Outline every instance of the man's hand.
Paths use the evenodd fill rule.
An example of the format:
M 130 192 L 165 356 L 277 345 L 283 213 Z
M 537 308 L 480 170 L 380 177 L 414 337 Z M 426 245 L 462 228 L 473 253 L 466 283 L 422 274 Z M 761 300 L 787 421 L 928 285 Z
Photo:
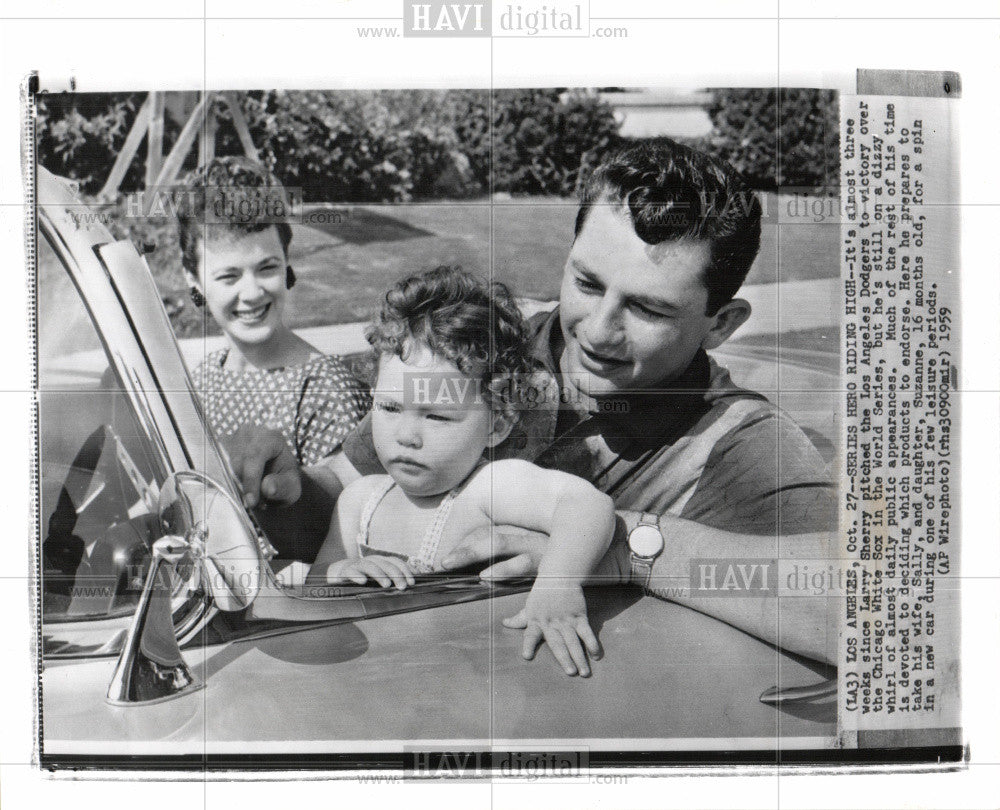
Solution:
M 465 568 L 477 563 L 486 564 L 497 558 L 509 558 L 493 564 L 481 571 L 480 577 L 485 580 L 498 579 L 512 579 L 535 575 L 549 542 L 548 535 L 519 527 L 487 525 L 473 531 L 442 560 L 442 566 L 448 570 Z
M 255 508 L 261 500 L 283 506 L 291 505 L 300 499 L 302 491 L 301 473 L 297 461 L 282 435 L 278 431 L 251 425 L 245 425 L 232 435 L 222 440 L 234 471 L 242 487 L 244 504 L 249 508 Z
M 476 529 L 466 536 L 461 543 L 452 550 L 442 562 L 442 567 L 448 570 L 463 569 L 478 563 L 485 565 L 498 558 L 504 558 L 481 571 L 480 575 L 483 580 L 516 579 L 535 575 L 549 544 L 549 535 L 516 526 L 487 526 Z M 629 581 L 630 571 L 628 548 L 623 539 L 629 527 L 620 515 L 617 520 L 615 541 L 597 568 L 588 579 L 588 584 L 615 584 Z

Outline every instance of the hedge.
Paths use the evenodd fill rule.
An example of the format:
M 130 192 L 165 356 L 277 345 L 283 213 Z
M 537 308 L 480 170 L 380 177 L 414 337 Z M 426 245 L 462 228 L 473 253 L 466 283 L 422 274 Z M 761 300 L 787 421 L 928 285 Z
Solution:
M 481 195 L 492 191 L 516 194 L 572 196 L 591 166 L 623 142 L 611 107 L 594 92 L 554 89 L 484 91 L 261 91 L 244 93 L 240 102 L 261 156 L 286 184 L 302 188 L 307 201 L 354 202 L 388 202 Z M 714 90 L 708 109 L 714 131 L 692 144 L 733 164 L 756 187 L 768 190 L 786 186 L 839 189 L 839 130 L 836 92 L 788 89 Z M 69 94 L 38 97 L 37 141 L 39 162 L 58 174 L 78 179 L 85 193 L 97 192 L 108 174 L 142 100 L 142 94 Z M 226 110 L 219 104 L 218 154 L 242 151 Z M 141 188 L 143 148 L 122 183 L 123 192 Z M 165 123 L 165 150 L 175 141 L 180 124 L 168 118 Z M 195 155 L 190 154 L 185 168 L 194 167 Z
M 491 97 L 486 90 L 448 91 L 276 91 L 244 93 L 240 101 L 254 141 L 264 161 L 287 185 L 301 188 L 307 201 L 387 202 L 480 195 L 491 190 L 521 194 L 570 195 L 576 190 L 581 162 L 612 145 L 618 128 L 610 108 L 591 93 L 555 90 L 503 90 Z M 56 173 L 79 180 L 85 194 L 100 190 L 142 101 L 141 94 L 78 94 L 38 98 L 37 144 L 39 162 Z M 224 105 L 218 104 L 218 154 L 237 153 L 242 150 Z M 126 192 L 141 188 L 143 177 L 141 168 L 145 150 L 141 148 L 120 189 Z M 164 148 L 169 151 L 180 126 L 168 117 L 165 123 Z M 184 168 L 193 168 L 195 156 L 190 154 Z
M 712 100 L 707 110 L 713 124 L 713 133 L 695 144 L 711 154 L 729 162 L 758 189 L 775 189 L 786 187 L 808 188 L 833 194 L 839 194 L 839 114 L 837 93 L 831 90 L 773 89 L 729 89 L 712 91 Z
M 39 164 L 59 175 L 77 180 L 83 193 L 92 194 L 100 190 L 127 135 L 145 95 L 141 93 L 117 94 L 80 94 L 38 95 L 37 100 L 36 135 L 37 157 Z M 133 161 L 122 185 L 129 190 L 140 188 L 144 179 L 141 161 Z M 165 125 L 165 139 L 172 142 L 180 128 L 167 121 Z

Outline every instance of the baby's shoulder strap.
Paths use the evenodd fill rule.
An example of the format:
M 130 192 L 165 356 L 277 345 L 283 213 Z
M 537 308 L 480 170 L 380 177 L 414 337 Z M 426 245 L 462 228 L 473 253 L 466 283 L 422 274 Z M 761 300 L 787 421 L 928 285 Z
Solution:
M 361 513 L 357 542 L 359 546 L 368 546 L 369 531 L 372 518 L 381 501 L 396 483 L 390 476 L 386 476 L 379 484 L 373 487 Z

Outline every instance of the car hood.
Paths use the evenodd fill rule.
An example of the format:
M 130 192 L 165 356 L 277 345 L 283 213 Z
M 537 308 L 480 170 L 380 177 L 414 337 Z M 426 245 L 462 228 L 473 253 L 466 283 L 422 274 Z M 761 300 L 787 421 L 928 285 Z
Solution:
M 293 752 L 392 751 L 418 740 L 501 744 L 507 741 L 546 740 L 626 747 L 661 747 L 668 738 L 688 749 L 729 748 L 738 737 L 743 747 L 773 749 L 779 740 L 787 748 L 808 737 L 810 747 L 833 744 L 836 712 L 831 700 L 781 709 L 758 702 L 759 694 L 779 681 L 782 686 L 812 685 L 826 677 L 824 667 L 786 654 L 734 628 L 682 606 L 642 595 L 636 588 L 590 589 L 590 616 L 606 652 L 589 678 L 567 678 L 544 647 L 532 662 L 520 658 L 521 632 L 504 629 L 499 622 L 523 606 L 522 594 L 304 630 L 259 639 L 185 650 L 185 657 L 206 688 L 165 703 L 132 707 L 112 706 L 103 701 L 114 661 L 67 662 L 48 666 L 44 674 L 43 753 L 157 754 L 241 754 L 279 750 Z

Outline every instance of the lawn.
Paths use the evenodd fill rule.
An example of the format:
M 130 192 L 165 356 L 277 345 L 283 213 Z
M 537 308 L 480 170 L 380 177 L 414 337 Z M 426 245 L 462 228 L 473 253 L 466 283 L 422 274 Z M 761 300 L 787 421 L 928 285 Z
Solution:
M 309 224 L 296 224 L 289 258 L 299 280 L 291 295 L 291 324 L 300 327 L 366 320 L 389 285 L 401 277 L 442 264 L 458 264 L 485 277 L 489 275 L 510 285 L 518 296 L 546 300 L 557 298 L 561 273 L 572 239 L 577 206 L 574 200 L 517 198 L 491 203 L 487 200 L 387 205 L 330 206 L 308 209 Z M 775 195 L 765 195 L 766 222 L 763 229 L 761 250 L 748 278 L 750 284 L 775 282 L 781 280 L 802 280 L 834 277 L 839 274 L 839 226 L 835 222 L 818 224 L 807 220 L 777 227 L 773 224 L 778 205 L 787 203 Z M 151 261 L 164 292 L 176 290 L 178 275 L 163 265 L 170 251 Z M 178 320 L 189 321 L 193 313 L 188 302 Z M 179 304 L 186 296 L 174 295 Z

